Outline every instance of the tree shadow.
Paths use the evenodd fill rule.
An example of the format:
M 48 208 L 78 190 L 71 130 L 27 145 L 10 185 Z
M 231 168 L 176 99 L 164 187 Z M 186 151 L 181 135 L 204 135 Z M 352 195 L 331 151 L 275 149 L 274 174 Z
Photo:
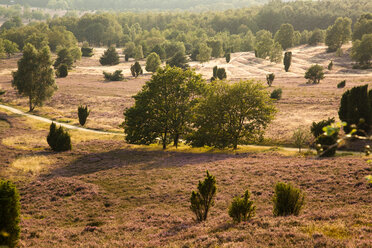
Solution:
M 211 153 L 194 153 L 162 151 L 152 151 L 141 149 L 123 148 L 100 153 L 92 153 L 79 157 L 70 164 L 66 166 L 58 168 L 50 172 L 49 176 L 60 176 L 67 177 L 85 175 L 101 171 L 109 170 L 113 168 L 117 168 L 133 166 L 140 166 L 139 169 L 146 170 L 150 170 L 158 168 L 173 168 L 196 164 L 214 162 L 223 160 L 237 156 L 233 154 Z

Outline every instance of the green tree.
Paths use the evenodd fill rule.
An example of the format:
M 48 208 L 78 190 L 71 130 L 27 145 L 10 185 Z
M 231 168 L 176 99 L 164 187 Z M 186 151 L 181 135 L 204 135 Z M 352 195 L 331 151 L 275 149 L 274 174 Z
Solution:
M 172 57 L 167 61 L 167 64 L 172 67 L 178 67 L 184 69 L 188 68 L 189 67 L 187 63 L 187 59 L 185 55 L 181 50 L 180 52 L 178 52 Z
M 319 84 L 321 79 L 324 79 L 324 71 L 323 73 L 324 68 L 322 66 L 315 64 L 317 65 L 313 65 L 306 71 L 305 75 L 305 79 L 308 79 L 310 83 L 317 84 Z
M 73 63 L 74 63 L 74 59 L 71 54 L 69 50 L 66 48 L 64 48 L 60 50 L 57 55 L 57 58 L 54 64 L 54 67 L 57 68 L 62 64 L 63 64 L 67 65 L 68 69 L 72 69 Z
M 161 60 L 158 54 L 154 52 L 153 52 L 147 57 L 146 64 L 146 71 L 150 72 L 154 72 L 159 68 L 161 64 Z
M 223 45 L 221 41 L 219 40 L 214 40 L 214 39 L 207 42 L 209 48 L 210 47 L 212 49 L 211 54 L 212 57 L 216 58 L 220 58 L 223 54 Z
M 270 61 L 273 62 L 278 63 L 282 61 L 283 57 L 283 51 L 281 45 L 277 42 L 276 41 L 271 49 L 270 54 Z
M 323 31 L 318 28 L 316 28 L 311 34 L 308 40 L 308 44 L 312 46 L 314 46 L 320 43 L 324 42 L 324 35 Z
M 103 55 L 101 57 L 99 61 L 100 61 L 101 65 L 115 65 L 119 64 L 119 56 L 115 48 L 116 47 L 111 46 L 106 50 L 105 50 Z
M 238 144 L 245 144 L 258 138 L 263 134 L 263 131 L 273 118 L 276 111 L 274 106 L 263 86 L 252 81 L 242 81 L 238 83 L 232 84 L 222 81 L 218 81 L 208 86 L 203 99 L 201 99 L 196 109 L 196 113 L 194 117 L 193 132 L 187 139 L 191 145 L 201 147 L 206 145 L 221 148 L 230 147 L 237 148 Z
M 214 204 L 214 198 L 216 194 L 217 188 L 216 184 L 216 180 L 214 176 L 210 175 L 208 171 L 207 170 L 207 174 L 203 182 L 199 181 L 198 186 L 198 191 L 194 191 L 192 192 L 190 202 L 191 200 L 191 207 L 190 205 L 191 210 L 195 213 L 197 221 L 205 221 L 207 218 L 210 209 Z
M 266 30 L 261 30 L 257 32 L 256 37 L 256 42 L 255 49 L 257 57 L 260 58 L 266 59 L 269 56 L 272 49 L 274 45 L 274 41 L 273 41 L 271 32 L 270 32 Z
M 19 52 L 18 45 L 15 43 L 11 41 L 5 39 L 4 41 L 3 39 L 3 44 L 6 55 L 7 53 L 8 58 L 12 55 L 16 53 L 17 52 Z
M 355 24 L 353 28 L 353 32 L 352 36 L 354 41 L 357 40 L 361 40 L 364 34 L 372 34 L 372 14 L 363 14 Z
M 176 147 L 180 138 L 184 136 L 188 131 L 193 113 L 192 108 L 195 104 L 198 97 L 201 93 L 204 83 L 201 76 L 190 70 L 183 70 L 180 68 L 167 66 L 164 69 L 160 68 L 145 85 L 139 93 L 134 96 L 135 101 L 135 105 L 124 112 L 125 120 L 123 124 L 127 142 L 134 144 L 148 144 L 155 143 L 156 139 L 160 137 L 164 150 L 171 139 Z
M 326 32 L 325 43 L 328 47 L 328 52 L 333 52 L 340 48 L 344 44 L 351 39 L 351 24 L 352 22 L 350 18 L 344 17 L 346 18 L 339 17 L 332 26 L 329 27 Z
M 7 247 L 12 248 L 17 247 L 19 236 L 20 238 L 20 229 L 19 225 L 20 221 L 20 197 L 15 185 L 9 181 L 5 181 L 0 179 L 0 247 Z
M 353 60 L 358 62 L 359 64 L 365 68 L 371 67 L 370 66 L 370 62 L 372 58 L 372 34 L 364 34 L 361 41 L 359 40 L 354 41 L 352 49 L 351 56 Z
M 71 143 L 71 139 L 69 134 L 61 125 L 58 129 L 55 124 L 55 123 L 52 122 L 50 126 L 50 130 L 48 135 L 47 137 L 47 141 L 49 145 L 53 151 L 60 152 L 67 151 L 72 149 Z
M 164 48 L 158 44 L 152 49 L 151 53 L 152 52 L 153 52 L 159 55 L 159 56 L 162 61 L 166 59 L 166 54 Z
M 136 46 L 135 50 L 135 54 L 134 57 L 136 61 L 138 61 L 144 58 L 143 49 L 141 45 L 137 45 L 139 46 Z
M 289 48 L 293 47 L 295 39 L 294 29 L 292 25 L 287 23 L 288 24 L 282 24 L 280 28 L 275 35 L 274 39 L 277 42 L 281 45 L 282 49 L 285 50 Z
M 199 46 L 199 54 L 196 56 L 197 60 L 203 64 L 205 62 L 209 61 L 211 57 L 212 50 L 207 44 L 203 43 Z
M 52 66 L 50 51 L 48 47 L 44 47 L 41 51 L 37 51 L 31 44 L 27 44 L 23 50 L 23 54 L 22 58 L 18 62 L 18 70 L 12 73 L 13 79 L 12 86 L 17 89 L 18 93 L 29 98 L 29 110 L 33 111 L 36 106 L 41 106 L 43 102 L 50 98 L 57 89 L 57 85 L 55 84 L 54 73 Z
M 128 42 L 125 46 L 125 47 L 123 51 L 125 55 L 129 58 L 134 58 L 136 53 L 136 46 L 134 42 Z

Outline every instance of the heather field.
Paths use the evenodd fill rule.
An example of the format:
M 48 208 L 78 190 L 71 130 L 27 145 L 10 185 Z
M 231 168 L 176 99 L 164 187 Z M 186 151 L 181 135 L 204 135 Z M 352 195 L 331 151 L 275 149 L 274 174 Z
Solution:
M 60 153 L 52 152 L 46 140 L 49 124 L 0 109 L 0 178 L 13 180 L 21 194 L 21 247 L 319 247 L 371 247 L 372 221 L 372 207 L 371 186 L 364 177 L 372 172 L 369 158 L 359 153 L 339 152 L 335 158 L 318 159 L 313 152 L 298 154 L 296 149 L 256 146 L 239 146 L 237 150 L 221 150 L 209 148 L 191 148 L 183 144 L 178 149 L 171 147 L 164 152 L 160 145 L 140 146 L 126 144 L 120 125 L 123 120 L 123 111 L 134 104 L 133 97 L 152 76 L 149 72 L 135 79 L 130 74 L 130 66 L 134 61 L 125 62 L 121 54 L 119 66 L 101 66 L 98 61 L 104 50 L 98 47 L 93 58 L 82 58 L 66 78 L 57 78 L 58 91 L 41 107 L 36 108 L 33 114 L 49 118 L 58 122 L 78 125 L 77 106 L 81 104 L 90 106 L 91 111 L 86 128 L 115 132 L 108 134 L 99 134 L 78 130 L 70 130 L 73 150 Z M 253 79 L 266 84 L 265 75 L 274 71 L 276 78 L 272 87 L 265 87 L 268 92 L 281 87 L 284 95 L 275 105 L 278 111 L 274 120 L 268 127 L 262 144 L 287 145 L 293 146 L 292 133 L 299 126 L 308 129 L 312 122 L 338 116 L 340 98 L 346 90 L 356 86 L 371 83 L 372 70 L 352 70 L 348 44 L 345 48 L 345 55 L 338 57 L 333 53 L 327 53 L 324 46 L 301 46 L 294 49 L 293 63 L 290 72 L 284 73 L 282 65 L 255 58 L 252 53 L 235 53 L 228 65 L 221 58 L 203 64 L 189 63 L 205 79 L 210 79 L 214 65 L 226 68 L 228 79 L 233 83 L 242 79 Z M 273 217 L 273 201 L 274 187 L 277 182 L 289 182 L 305 192 L 305 205 L 299 216 Z M 190 194 L 204 177 L 207 170 L 217 178 L 217 193 L 207 221 L 198 224 L 190 208 Z M 28 103 L 26 98 L 21 98 L 11 86 L 11 71 L 16 70 L 19 55 L 0 61 L 0 89 L 7 91 L 0 98 L 3 104 L 27 111 Z M 249 221 L 237 224 L 228 216 L 228 209 L 233 197 L 242 195 L 248 189 L 256 207 L 256 215 Z M 334 69 L 326 72 L 325 78 L 319 85 L 308 85 L 303 77 L 304 72 L 310 65 L 318 63 L 326 67 L 330 60 L 334 61 Z M 125 80 L 118 82 L 104 81 L 102 71 L 112 72 L 119 69 L 124 71 Z M 346 87 L 339 90 L 336 86 L 342 79 L 346 79 Z
M 184 148 L 161 151 L 158 146 L 144 147 L 126 145 L 121 136 L 89 134 L 81 131 L 71 131 L 73 151 L 61 153 L 51 152 L 45 140 L 48 125 L 0 110 L 0 154 L 2 159 L 0 170 L 1 177 L 12 179 L 16 184 L 21 194 L 21 247 L 371 247 L 371 215 L 372 207 L 371 189 L 364 177 L 371 172 L 371 165 L 367 163 L 368 158 L 357 155 L 342 156 L 326 159 L 316 159 L 312 156 L 305 157 L 289 152 L 241 147 L 236 152 Z M 290 182 L 302 189 L 306 195 L 304 208 L 298 217 L 274 217 L 272 201 L 274 185 L 279 181 Z M 218 188 L 214 205 L 206 222 L 198 223 L 189 208 L 190 193 L 204 176 L 207 169 L 216 177 Z M 246 223 L 235 224 L 226 212 L 233 197 L 242 194 L 247 188 L 252 192 L 252 199 L 257 207 L 255 216 Z

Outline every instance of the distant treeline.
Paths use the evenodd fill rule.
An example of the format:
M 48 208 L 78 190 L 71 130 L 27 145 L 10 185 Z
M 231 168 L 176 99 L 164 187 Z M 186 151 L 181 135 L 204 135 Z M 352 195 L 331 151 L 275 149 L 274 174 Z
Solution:
M 104 1 L 98 0 L 15 0 L 14 3 L 23 5 L 27 4 L 36 7 L 43 7 L 65 9 L 95 10 L 156 10 L 168 10 L 172 9 L 191 10 L 218 10 L 247 7 L 268 2 L 270 0 L 189 0 L 185 1 L 173 0 L 137 0 L 133 1 L 125 0 L 108 0 Z M 11 0 L 1 0 L 0 3 L 9 4 Z
M 78 42 L 86 41 L 93 46 L 107 46 L 114 45 L 124 48 L 127 57 L 145 57 L 152 52 L 156 52 L 162 59 L 168 59 L 178 52 L 190 55 L 191 60 L 197 60 L 200 50 L 204 51 L 207 46 L 211 49 L 210 57 L 219 57 L 235 52 L 255 51 L 257 57 L 264 58 L 270 56 L 272 61 L 280 61 L 281 50 L 302 44 L 314 45 L 325 41 L 327 28 L 335 23 L 337 17 L 348 17 L 345 26 L 354 27 L 360 17 L 367 12 L 372 12 L 372 0 L 343 0 L 283 2 L 276 0 L 262 6 L 222 11 L 212 11 L 199 13 L 188 12 L 100 12 L 93 14 L 86 14 L 80 17 L 72 15 L 50 19 L 45 23 L 31 23 L 27 26 L 23 26 L 16 18 L 11 19 L 4 23 L 0 30 L 1 38 L 15 42 L 21 50 L 26 42 L 31 43 L 36 47 L 49 42 L 52 51 L 56 51 L 58 47 L 67 47 L 64 42 L 69 46 L 74 42 L 75 36 Z M 62 39 L 55 40 L 57 31 Z M 75 1 L 76 5 L 85 1 Z M 342 43 L 350 39 L 342 39 Z M 334 30 L 338 33 L 336 26 Z

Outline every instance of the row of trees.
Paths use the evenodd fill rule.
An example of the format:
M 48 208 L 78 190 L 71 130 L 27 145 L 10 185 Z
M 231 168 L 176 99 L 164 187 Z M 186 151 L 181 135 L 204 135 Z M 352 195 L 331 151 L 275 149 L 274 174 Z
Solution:
M 200 75 L 189 69 L 184 70 L 180 68 L 167 66 L 159 69 L 145 85 L 141 91 L 133 97 L 135 101 L 135 105 L 124 112 L 125 120 L 123 124 L 127 142 L 134 144 L 148 144 L 155 143 L 160 140 L 164 149 L 173 141 L 173 146 L 178 146 L 180 139 L 184 139 L 193 146 L 232 147 L 236 149 L 239 144 L 245 144 L 256 140 L 262 137 L 263 131 L 267 125 L 272 120 L 276 110 L 267 92 L 263 90 L 263 85 L 250 81 L 243 81 L 232 85 L 222 81 L 216 81 L 211 84 L 206 84 Z

